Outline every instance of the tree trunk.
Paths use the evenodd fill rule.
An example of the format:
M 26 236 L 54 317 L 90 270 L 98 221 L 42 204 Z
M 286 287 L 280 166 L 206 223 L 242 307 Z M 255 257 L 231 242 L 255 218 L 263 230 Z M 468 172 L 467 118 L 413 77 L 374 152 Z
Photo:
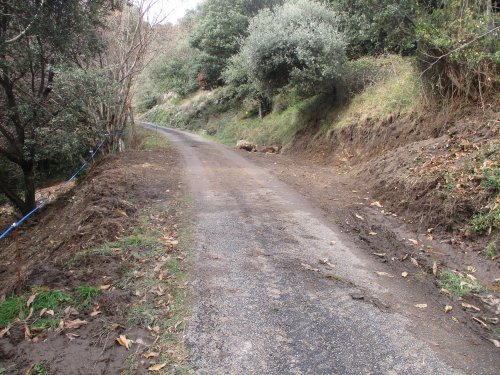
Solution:
M 21 210 L 23 214 L 26 214 L 36 207 L 36 202 L 35 195 L 36 191 L 35 180 L 35 171 L 34 164 L 31 160 L 30 162 L 28 162 L 22 167 L 24 180 L 24 186 L 25 184 L 24 193 L 25 198 L 24 200 L 24 204 Z

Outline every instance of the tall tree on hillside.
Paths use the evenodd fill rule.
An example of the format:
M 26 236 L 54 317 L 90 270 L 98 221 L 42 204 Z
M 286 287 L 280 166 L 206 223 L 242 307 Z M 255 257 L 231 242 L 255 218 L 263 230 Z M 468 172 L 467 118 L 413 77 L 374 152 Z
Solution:
M 13 186 L 0 175 L 0 192 L 6 195 L 22 213 L 26 213 L 35 207 L 35 186 L 37 161 L 51 143 L 46 140 L 55 137 L 60 138 L 75 131 L 56 119 L 62 116 L 71 104 L 54 89 L 60 80 L 61 70 L 78 63 L 102 47 L 97 31 L 103 13 L 112 2 L 102 0 L 0 0 L 0 157 L 15 170 L 19 169 L 22 180 L 21 186 Z M 23 195 L 18 194 L 18 189 L 25 191 Z
M 257 14 L 260 10 L 281 4 L 284 0 L 206 0 L 202 5 L 199 14 L 199 21 L 192 33 L 190 38 L 190 42 L 193 47 L 203 52 L 205 56 L 200 56 L 200 64 L 202 69 L 212 71 L 210 84 L 215 84 L 220 77 L 221 73 L 227 65 L 230 57 L 239 52 L 241 42 L 248 34 L 247 30 L 251 18 Z
M 120 8 L 116 10 L 106 18 L 103 38 L 107 46 L 105 50 L 100 51 L 98 57 L 92 65 L 91 69 L 96 69 L 101 71 L 105 78 L 100 87 L 107 93 L 89 101 L 89 106 L 99 119 L 105 123 L 109 141 L 110 150 L 118 150 L 126 126 L 133 121 L 132 103 L 133 99 L 132 85 L 134 81 L 143 69 L 148 49 L 155 37 L 155 25 L 159 23 L 161 19 L 150 19 L 148 23 L 145 18 L 151 7 L 155 4 L 156 0 L 139 0 L 132 3 L 126 0 L 122 0 Z M 103 102 L 102 97 L 111 97 L 113 102 Z

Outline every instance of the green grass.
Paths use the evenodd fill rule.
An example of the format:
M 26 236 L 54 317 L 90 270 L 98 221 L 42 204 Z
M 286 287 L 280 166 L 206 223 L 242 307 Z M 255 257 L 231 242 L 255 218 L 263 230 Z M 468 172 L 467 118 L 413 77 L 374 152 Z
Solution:
M 459 298 L 473 291 L 480 291 L 484 289 L 480 283 L 476 281 L 466 278 L 459 274 L 450 270 L 443 270 L 438 276 L 437 284 L 441 288 L 447 289 L 455 298 Z
M 37 317 L 39 312 L 44 309 L 54 311 L 54 317 L 38 319 L 33 322 L 31 328 L 48 329 L 52 329 L 56 328 L 60 318 L 63 314 L 64 309 L 68 306 L 74 306 L 78 308 L 91 306 L 93 299 L 100 292 L 100 288 L 87 286 L 80 286 L 72 293 L 60 290 L 47 290 L 39 288 L 33 288 L 30 292 L 20 296 L 13 296 L 5 300 L 0 306 L 0 328 L 14 322 L 19 315 L 23 320 L 28 314 L 28 309 L 27 302 L 31 295 L 36 295 L 32 303 L 28 308 L 33 309 L 33 313 L 32 317 Z
M 93 299 L 99 294 L 102 292 L 101 291 L 100 287 L 94 287 L 86 285 L 82 285 L 76 288 L 76 293 L 80 302 L 81 305 L 85 308 L 91 307 L 93 303 Z
M 60 319 L 58 318 L 45 318 L 37 320 L 30 325 L 31 330 L 54 330 L 58 327 Z
M 30 375 L 49 375 L 47 362 L 46 364 L 45 360 L 44 362 L 36 363 L 27 374 Z
M 340 112 L 337 122 L 333 123 L 331 127 L 340 128 L 352 124 L 362 124 L 370 120 L 380 123 L 388 119 L 417 112 L 424 101 L 424 89 L 417 70 L 413 64 L 412 60 L 398 56 L 391 55 L 377 58 L 365 57 L 350 64 L 356 64 L 369 65 L 363 69 L 374 70 L 374 82 L 352 98 L 351 102 Z M 378 75 L 377 71 L 384 72 Z
M 18 317 L 26 303 L 26 298 L 15 296 L 6 299 L 0 306 L 0 327 L 4 327 L 11 323 Z
M 485 257 L 488 259 L 493 259 L 497 254 L 497 250 L 495 242 L 491 242 L 485 247 L 484 251 Z
M 481 185 L 488 191 L 492 193 L 496 193 L 500 192 L 500 168 L 488 168 L 483 171 L 484 176 L 481 182 Z
M 496 208 L 485 213 L 479 213 L 473 216 L 470 222 L 470 226 L 475 233 L 487 231 L 491 229 L 495 230 L 500 228 L 500 207 L 496 207 Z
M 72 302 L 73 298 L 67 293 L 60 290 L 54 290 L 50 291 L 34 289 L 31 293 L 38 293 L 35 298 L 32 305 L 34 312 L 39 311 L 43 309 L 52 310 L 56 309 L 62 305 L 67 302 Z

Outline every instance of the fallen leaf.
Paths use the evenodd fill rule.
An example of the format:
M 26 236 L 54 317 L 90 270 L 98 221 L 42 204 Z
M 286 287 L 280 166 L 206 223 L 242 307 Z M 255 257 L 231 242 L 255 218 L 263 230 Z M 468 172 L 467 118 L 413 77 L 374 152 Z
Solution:
M 155 352 L 151 352 L 149 353 L 143 354 L 143 357 L 148 359 L 150 358 L 154 358 L 159 357 L 159 353 Z
M 149 330 L 157 334 L 160 332 L 160 328 L 159 326 L 155 326 L 151 328 L 151 327 L 148 326 L 148 330 Z
M 32 314 L 33 316 L 33 311 L 34 311 L 33 307 L 31 307 L 27 316 L 22 320 L 27 321 L 31 318 Z
M 452 311 L 453 307 L 450 305 L 446 305 L 444 310 L 446 314 L 447 313 L 451 311 Z
M 119 214 L 123 216 L 128 217 L 128 214 L 124 211 L 120 209 L 116 209 L 116 210 Z
M 414 239 L 409 239 L 407 240 L 415 245 L 418 245 L 418 241 Z
M 386 253 L 372 253 L 372 254 L 382 258 L 386 256 Z
M 452 320 L 456 323 L 460 323 L 458 319 L 454 317 L 452 317 Z
M 474 273 L 478 270 L 473 266 L 468 266 L 467 268 L 468 272 L 473 273 Z
M 371 232 L 373 231 L 369 232 L 369 236 L 370 235 L 374 236 L 378 234 L 375 232 Z
M 386 272 L 382 272 L 376 271 L 374 272 L 379 276 L 385 276 L 393 278 L 391 277 L 395 277 Z
M 409 254 L 407 253 L 402 257 L 402 261 L 404 261 L 408 258 Z
M 489 341 L 490 341 L 494 344 L 496 348 L 500 348 L 500 341 L 498 340 L 493 339 L 489 339 Z
M 413 264 L 417 267 L 419 267 L 419 263 L 418 262 L 415 258 L 411 257 L 410 258 L 410 259 L 412 263 Z
M 8 325 L 8 326 L 4 328 L 4 329 L 0 331 L 0 338 L 2 338 L 7 334 L 11 335 L 10 334 L 9 331 L 12 326 L 10 325 Z
M 335 268 L 335 265 L 331 263 L 329 259 L 327 258 L 322 258 L 324 259 L 320 259 L 319 263 L 329 266 L 331 268 Z
M 97 310 L 93 310 L 90 314 L 91 318 L 92 317 L 98 316 L 97 315 L 102 313 L 102 312 Z
M 451 295 L 451 293 L 448 289 L 444 288 L 441 288 L 440 291 L 441 292 L 448 295 Z
M 144 339 L 138 338 L 139 339 L 135 340 L 135 344 L 136 343 L 140 345 L 147 346 L 151 346 L 143 340 Z
M 424 309 L 427 308 L 428 305 L 426 304 L 417 304 L 414 306 L 420 309 Z
M 401 275 L 404 279 L 405 278 L 408 276 L 408 272 L 404 271 L 404 273 L 403 271 Z
M 32 335 L 29 328 L 27 324 L 24 324 L 24 333 L 25 339 L 30 339 Z
M 84 320 L 76 319 L 77 320 L 67 321 L 64 323 L 64 327 L 67 329 L 77 329 L 84 325 L 87 325 L 88 323 L 88 322 Z
M 332 246 L 336 244 L 338 242 L 333 240 L 330 242 L 330 246 L 331 244 Z
M 428 234 L 427 237 L 428 240 L 432 241 L 433 240 L 433 236 L 430 234 Z
M 27 301 L 26 306 L 29 307 L 30 307 L 30 306 L 34 301 L 37 295 L 38 294 L 34 294 L 30 296 Z
M 381 208 L 383 207 L 380 203 L 379 201 L 375 201 L 373 202 L 369 205 L 374 206 Z
M 66 334 L 66 338 L 67 336 L 69 340 L 72 341 L 77 338 L 81 336 L 80 335 L 72 333 L 66 333 L 65 336 Z
M 44 315 L 47 310 L 47 308 L 44 308 L 40 311 L 39 316 L 42 317 Z
M 474 276 L 470 274 L 465 275 L 468 276 L 466 277 L 474 281 L 477 281 L 477 278 Z
M 162 364 L 157 364 L 148 368 L 148 370 L 154 372 L 159 371 L 166 366 L 166 363 L 160 363 Z
M 472 309 L 476 311 L 481 311 L 480 308 L 477 307 L 471 304 L 470 304 L 463 302 L 462 301 L 462 305 L 465 309 L 466 308 Z
M 69 316 L 72 315 L 79 315 L 79 313 L 75 308 L 71 307 L 67 307 L 64 311 L 65 315 Z
M 301 263 L 302 266 L 307 270 L 313 271 L 315 272 L 319 272 L 320 270 L 309 265 L 304 263 Z
M 471 318 L 482 325 L 482 326 L 487 327 L 487 324 L 485 322 L 478 318 L 475 317 Z
M 62 332 L 64 329 L 64 321 L 62 318 L 59 322 L 58 327 L 55 332 L 58 333 Z
M 361 216 L 357 214 L 355 214 L 355 217 L 361 220 L 363 220 L 365 219 Z
M 437 266 L 437 262 L 434 261 L 433 263 L 432 272 L 433 270 L 433 275 L 435 275 L 436 277 L 437 273 L 437 269 L 438 271 Z
M 110 284 L 106 284 L 108 285 L 101 285 L 100 288 L 102 290 L 106 290 L 110 289 L 112 285 Z
M 125 335 L 121 335 L 115 340 L 119 343 L 118 344 L 124 347 L 128 350 L 129 350 L 132 343 L 132 340 L 127 339 Z

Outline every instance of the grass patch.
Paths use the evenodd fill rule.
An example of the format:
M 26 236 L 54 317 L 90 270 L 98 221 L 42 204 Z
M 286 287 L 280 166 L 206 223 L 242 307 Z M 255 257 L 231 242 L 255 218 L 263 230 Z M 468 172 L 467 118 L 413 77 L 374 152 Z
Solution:
M 0 306 L 0 327 L 6 326 L 14 321 L 20 314 L 22 310 L 26 303 L 26 298 L 15 296 L 6 299 Z
M 49 375 L 48 366 L 46 362 L 44 361 L 42 362 L 37 363 L 26 373 L 29 375 Z
M 128 129 L 129 133 L 130 134 L 126 140 L 127 147 L 137 150 L 144 150 L 153 151 L 158 150 L 167 149 L 171 146 L 167 138 L 150 129 L 143 128 L 142 126 L 136 126 L 135 130 Z
M 338 120 L 332 126 L 339 128 L 352 124 L 365 123 L 372 119 L 380 122 L 403 115 L 407 115 L 417 112 L 424 101 L 424 89 L 417 70 L 414 65 L 412 60 L 398 56 L 392 55 L 378 58 L 366 57 L 350 63 L 353 76 L 369 77 L 362 91 L 353 97 L 350 103 L 339 113 Z
M 93 305 L 93 300 L 97 295 L 101 293 L 101 291 L 100 287 L 94 287 L 86 285 L 83 285 L 76 288 L 76 293 L 80 302 L 82 306 L 87 308 Z
M 487 259 L 491 259 L 495 258 L 497 254 L 497 250 L 495 242 L 491 242 L 485 247 L 484 252 L 485 256 Z
M 43 331 L 48 330 L 54 330 L 58 328 L 59 323 L 60 319 L 59 318 L 55 318 L 47 319 L 43 318 L 45 319 L 41 319 L 37 320 L 30 325 L 30 329 L 33 330 L 39 330 Z
M 29 327 L 40 330 L 57 328 L 60 319 L 64 314 L 64 309 L 68 306 L 73 306 L 78 308 L 91 306 L 94 298 L 100 292 L 100 288 L 85 286 L 80 286 L 72 293 L 60 290 L 48 290 L 40 288 L 33 288 L 30 292 L 20 296 L 13 296 L 5 300 L 0 306 L 0 328 L 14 322 L 16 318 L 25 319 L 28 315 L 30 309 L 33 309 L 32 319 L 35 319 Z M 48 310 L 52 310 L 54 314 L 53 318 L 47 318 L 37 319 L 38 313 L 43 309 Z M 28 299 L 34 295 L 36 296 L 28 309 L 27 303 Z
M 444 270 L 439 274 L 437 282 L 439 287 L 448 290 L 455 298 L 459 298 L 471 292 L 476 291 L 481 291 L 484 289 L 480 283 L 474 280 L 466 278 L 458 272 L 454 272 L 450 270 Z
M 72 302 L 73 298 L 68 294 L 60 290 L 45 290 L 39 291 L 38 289 L 34 289 L 31 293 L 38 293 L 35 298 L 32 305 L 34 312 L 40 311 L 44 308 L 48 310 L 55 310 L 63 304 L 67 302 Z
M 500 228 L 500 207 L 496 207 L 496 208 L 486 213 L 479 213 L 473 216 L 470 222 L 470 225 L 473 231 L 477 233 L 491 230 L 495 230 Z

